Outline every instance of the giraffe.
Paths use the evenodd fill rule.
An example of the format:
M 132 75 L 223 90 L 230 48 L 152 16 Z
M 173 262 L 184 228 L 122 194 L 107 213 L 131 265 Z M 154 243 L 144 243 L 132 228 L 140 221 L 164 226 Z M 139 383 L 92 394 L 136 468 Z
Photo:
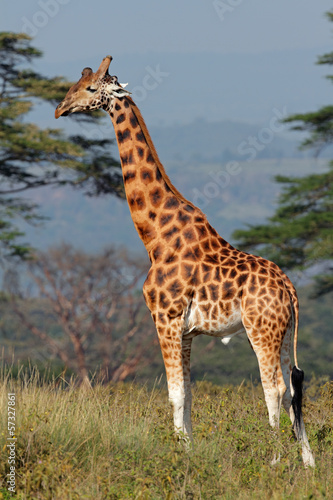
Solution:
M 304 465 L 314 467 L 315 462 L 308 441 L 302 415 L 302 385 L 304 374 L 297 364 L 297 346 L 299 307 L 296 291 L 292 283 L 277 265 L 263 258 L 237 250 L 217 233 L 201 210 L 183 196 L 171 182 L 160 161 L 140 111 L 125 88 L 126 84 L 119 84 L 116 76 L 110 76 L 108 71 L 112 56 L 106 56 L 95 73 L 89 68 L 84 68 L 80 80 L 72 86 L 55 111 L 55 118 L 73 113 L 102 109 L 108 112 L 114 127 L 121 161 L 126 196 L 134 225 L 147 250 L 151 264 L 143 289 L 145 300 L 155 323 L 166 371 L 169 399 L 173 406 L 174 427 L 177 434 L 192 443 L 191 412 L 190 359 L 192 339 L 200 334 L 218 337 L 226 344 L 233 336 L 245 332 L 257 357 L 270 425 L 278 432 L 281 404 L 285 408 L 290 417 L 297 438 L 301 444 Z M 294 365 L 291 369 L 290 354 L 292 333 L 294 333 Z

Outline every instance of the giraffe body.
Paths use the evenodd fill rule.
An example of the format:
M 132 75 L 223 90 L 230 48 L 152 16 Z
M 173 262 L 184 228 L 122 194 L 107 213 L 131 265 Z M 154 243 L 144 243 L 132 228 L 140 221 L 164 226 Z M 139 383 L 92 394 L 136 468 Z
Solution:
M 174 408 L 174 424 L 176 431 L 191 438 L 191 413 L 190 358 L 192 339 L 200 334 L 218 337 L 226 344 L 234 336 L 245 332 L 257 357 L 271 426 L 278 429 L 281 403 L 289 414 L 297 436 L 302 445 L 303 460 L 306 465 L 315 466 L 305 431 L 301 410 L 301 395 L 302 371 L 297 367 L 296 351 L 298 320 L 298 301 L 295 288 L 289 279 L 276 264 L 267 260 L 235 249 L 213 229 L 200 209 L 184 198 L 172 184 L 160 161 L 140 112 L 126 90 L 107 71 L 112 57 L 106 56 L 95 74 L 89 67 L 84 69 L 80 81 L 72 87 L 56 111 L 56 117 L 73 112 L 103 108 L 109 113 L 115 129 L 122 166 L 126 195 L 134 224 L 148 252 L 151 264 L 143 289 L 144 296 L 156 326 L 167 376 L 169 396 Z M 291 373 L 290 352 L 293 331 L 295 366 Z

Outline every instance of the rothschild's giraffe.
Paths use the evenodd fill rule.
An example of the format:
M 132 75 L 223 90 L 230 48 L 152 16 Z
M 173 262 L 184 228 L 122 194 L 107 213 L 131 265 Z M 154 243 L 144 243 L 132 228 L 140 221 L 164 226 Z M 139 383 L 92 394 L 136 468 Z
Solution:
M 143 289 L 145 299 L 156 326 L 165 366 L 170 400 L 174 409 L 174 424 L 176 432 L 191 439 L 190 355 L 192 339 L 199 334 L 220 337 L 225 344 L 234 336 L 245 331 L 257 358 L 271 426 L 278 430 L 281 402 L 289 414 L 297 437 L 301 441 L 303 462 L 307 466 L 315 466 L 306 434 L 301 410 L 303 373 L 298 367 L 296 354 L 299 306 L 295 288 L 286 275 L 273 262 L 236 250 L 211 227 L 202 211 L 182 196 L 170 181 L 159 159 L 142 116 L 129 94 L 114 76 L 109 75 L 108 70 L 112 57 L 106 56 L 95 74 L 90 68 L 83 69 L 81 79 L 72 87 L 55 111 L 55 118 L 77 112 L 89 111 L 102 108 L 109 113 L 115 129 L 119 150 L 127 199 L 134 224 L 148 252 L 151 264 Z M 294 330 L 294 357 L 295 365 L 291 371 L 290 359 L 291 337 Z

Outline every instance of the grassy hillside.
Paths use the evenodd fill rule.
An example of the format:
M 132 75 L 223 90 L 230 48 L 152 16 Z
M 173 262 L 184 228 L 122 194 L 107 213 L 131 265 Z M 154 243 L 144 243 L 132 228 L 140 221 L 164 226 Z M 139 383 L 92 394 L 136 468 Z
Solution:
M 276 437 L 270 430 L 261 388 L 249 384 L 232 387 L 220 387 L 207 383 L 197 384 L 194 388 L 194 401 L 193 416 L 195 446 L 191 452 L 186 452 L 182 443 L 177 442 L 171 428 L 171 411 L 165 390 L 158 385 L 150 392 L 144 386 L 125 384 L 114 386 L 96 386 L 91 390 L 77 389 L 73 383 L 65 384 L 59 379 L 50 384 L 43 383 L 35 371 L 30 377 L 21 373 L 21 382 L 14 382 L 9 375 L 2 373 L 0 386 L 1 414 L 0 461 L 0 498 L 55 500 L 92 498 L 96 500 L 137 498 L 150 499 L 273 499 L 333 498 L 333 385 L 328 383 L 321 387 L 314 383 L 308 390 L 304 410 L 308 435 L 316 460 L 316 470 L 304 469 L 287 415 L 282 413 L 280 437 Z M 9 497 L 5 478 L 8 472 L 7 409 L 8 393 L 16 393 L 16 434 L 15 455 L 16 495 Z M 273 467 L 270 462 L 275 451 L 281 452 L 281 462 Z

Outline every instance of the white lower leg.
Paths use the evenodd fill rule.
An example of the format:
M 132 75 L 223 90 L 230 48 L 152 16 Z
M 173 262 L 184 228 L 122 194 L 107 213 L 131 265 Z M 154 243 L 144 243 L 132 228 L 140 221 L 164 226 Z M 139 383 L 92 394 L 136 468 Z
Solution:
M 303 419 L 301 415 L 300 424 L 300 429 L 297 429 L 295 425 L 294 428 L 297 440 L 301 442 L 302 450 L 302 456 L 303 462 L 306 467 L 315 467 L 315 461 L 313 456 L 311 450 L 308 440 Z M 289 412 L 291 421 L 294 426 L 295 417 L 294 412 L 291 405 Z
M 311 451 L 309 443 L 306 435 L 304 430 L 304 435 L 302 439 L 302 456 L 303 462 L 306 467 L 315 467 L 315 461 Z
M 265 387 L 264 391 L 266 403 L 268 409 L 269 417 L 269 422 L 273 430 L 275 439 L 278 443 L 279 437 L 279 420 L 280 416 L 281 400 L 279 392 L 277 387 L 273 387 L 269 388 Z M 271 465 L 277 464 L 280 460 L 280 452 L 275 452 L 271 461 Z
M 170 386 L 169 389 L 169 399 L 173 406 L 174 426 L 175 430 L 177 434 L 181 433 L 185 433 L 184 417 L 185 401 L 185 392 L 182 386 Z
M 269 422 L 272 427 L 278 429 L 279 427 L 280 405 L 280 398 L 279 393 L 277 388 L 273 388 L 269 389 L 265 388 L 264 390 L 266 403 L 268 409 L 269 417 Z

